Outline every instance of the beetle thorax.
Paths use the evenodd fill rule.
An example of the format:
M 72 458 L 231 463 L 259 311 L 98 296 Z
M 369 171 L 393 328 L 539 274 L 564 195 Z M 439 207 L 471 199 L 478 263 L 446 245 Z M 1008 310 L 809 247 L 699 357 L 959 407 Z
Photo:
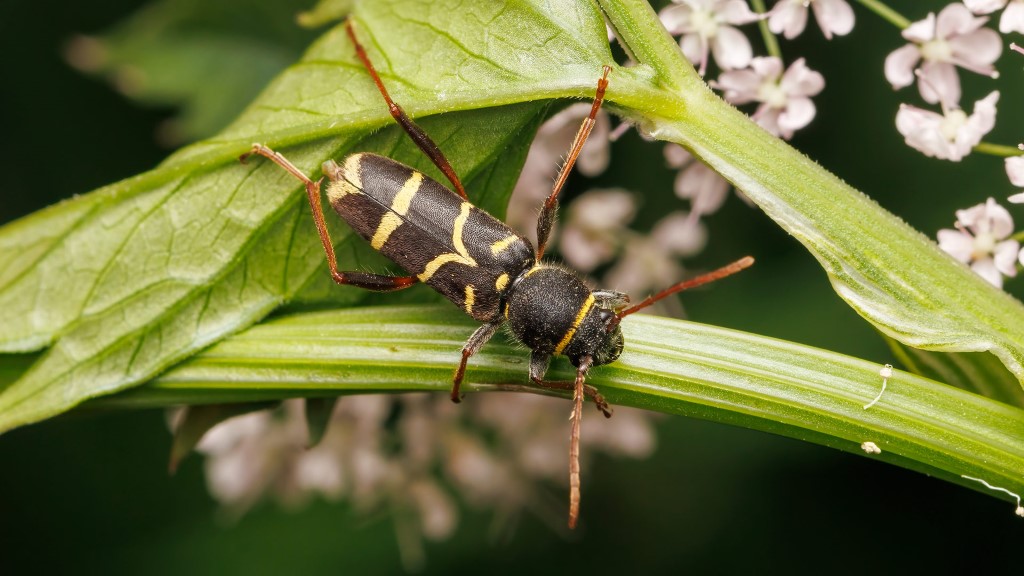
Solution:
M 596 365 L 613 361 L 621 350 L 622 338 L 617 325 L 610 333 L 607 329 L 608 311 L 603 308 L 591 290 L 575 272 L 551 265 L 538 265 L 525 272 L 506 295 L 505 316 L 513 335 L 533 351 L 545 354 L 566 356 L 576 365 L 583 356 L 590 356 Z

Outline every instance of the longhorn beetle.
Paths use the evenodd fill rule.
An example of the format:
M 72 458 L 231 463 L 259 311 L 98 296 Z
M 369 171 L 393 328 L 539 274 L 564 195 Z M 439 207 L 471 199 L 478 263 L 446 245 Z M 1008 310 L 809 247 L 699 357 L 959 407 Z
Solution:
M 397 291 L 423 281 L 483 324 L 468 338 L 453 378 L 451 400 L 460 402 L 460 388 L 468 361 L 506 322 L 513 336 L 531 349 L 529 377 L 538 387 L 574 391 L 570 451 L 570 493 L 569 528 L 575 528 L 579 507 L 579 441 L 583 396 L 589 397 L 607 418 L 612 409 L 594 387 L 583 382 L 590 367 L 615 362 L 624 348 L 620 322 L 626 316 L 676 292 L 728 276 L 753 264 L 749 256 L 712 272 L 672 286 L 630 307 L 627 294 L 611 290 L 591 290 L 576 272 L 541 262 L 558 206 L 557 197 L 593 127 L 607 87 L 611 66 L 603 66 L 590 113 L 579 129 L 553 187 L 540 212 L 537 227 L 538 246 L 535 251 L 529 241 L 498 220 L 471 204 L 455 171 L 430 137 L 392 100 L 357 36 L 351 18 L 344 26 L 357 55 L 389 108 L 390 114 L 454 187 L 453 191 L 420 172 L 388 158 L 369 153 L 347 155 L 340 165 L 329 159 L 321 168 L 328 181 L 327 198 L 336 212 L 375 249 L 414 275 L 392 276 L 339 270 L 321 206 L 320 187 L 323 178 L 313 181 L 280 154 L 258 143 L 241 160 L 255 154 L 268 158 L 303 182 L 334 282 L 377 291 Z M 543 380 L 552 356 L 565 355 L 576 369 L 575 381 L 553 382 Z

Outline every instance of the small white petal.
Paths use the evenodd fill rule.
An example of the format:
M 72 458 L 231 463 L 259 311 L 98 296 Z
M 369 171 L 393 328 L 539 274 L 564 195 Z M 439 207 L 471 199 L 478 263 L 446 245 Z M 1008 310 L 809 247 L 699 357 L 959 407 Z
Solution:
M 1003 8 L 1006 4 L 1007 0 L 963 0 L 964 5 L 975 14 L 989 14 Z
M 673 4 L 662 10 L 659 14 L 659 18 L 664 26 L 671 35 L 675 36 L 683 33 L 689 26 L 692 10 L 690 7 L 684 4 Z
M 885 77 L 890 83 L 894 89 L 899 89 L 911 85 L 915 81 L 914 69 L 921 57 L 919 48 L 913 44 L 908 44 L 890 53 L 886 58 L 884 66 L 884 73 Z
M 751 23 L 759 20 L 761 16 L 751 10 L 745 0 L 729 0 L 723 3 L 716 3 L 715 11 L 717 15 L 722 21 L 735 25 L 741 25 Z
M 813 102 L 810 98 L 802 97 L 791 98 L 787 106 L 781 113 L 778 120 L 780 128 L 784 131 L 790 132 L 801 129 L 809 124 L 813 119 L 816 113 L 816 109 Z
M 800 58 L 792 63 L 783 75 L 779 85 L 789 96 L 812 96 L 816 95 L 822 91 L 825 85 L 824 77 L 818 72 L 807 67 L 804 58 Z
M 941 39 L 947 39 L 953 36 L 968 34 L 981 27 L 989 18 L 975 17 L 965 5 L 957 2 L 948 5 L 940 11 L 935 23 L 935 37 Z
M 708 51 L 707 45 L 704 39 L 696 34 L 684 34 L 680 41 L 680 46 L 683 53 L 691 63 L 698 67 L 699 71 L 703 72 L 703 70 L 706 66 Z
M 782 60 L 776 57 L 756 57 L 751 60 L 750 67 L 756 74 L 765 79 L 775 79 L 780 77 L 784 71 L 784 66 Z
M 1001 239 L 1006 238 L 1012 234 L 1014 229 L 1014 225 L 1012 217 L 1007 209 L 1000 205 L 992 198 L 988 198 L 984 208 L 984 217 L 988 221 L 982 226 L 978 222 L 978 227 L 990 230 L 996 239 Z
M 729 102 L 735 104 L 744 104 L 756 100 L 762 81 L 761 76 L 751 69 L 722 72 L 713 87 L 717 89 L 723 90 L 723 97 Z
M 739 69 L 746 67 L 751 61 L 753 54 L 749 40 L 741 31 L 729 26 L 720 26 L 716 35 L 712 41 L 712 53 L 718 66 L 724 70 Z
M 681 211 L 671 213 L 656 223 L 651 232 L 651 239 L 658 245 L 663 247 L 676 256 L 689 256 L 700 252 L 705 246 L 707 237 L 706 231 L 700 221 Z
M 1016 265 L 1020 247 L 1019 243 L 1014 240 L 1006 240 L 996 245 L 993 256 L 995 266 L 999 272 L 1008 277 L 1015 277 L 1017 273 Z
M 901 34 L 904 38 L 912 42 L 919 43 L 927 42 L 935 38 L 935 17 L 934 13 L 929 13 L 925 19 L 911 23 L 908 27 L 903 30 Z
M 694 162 L 678 174 L 675 180 L 674 190 L 680 199 L 691 199 L 691 212 L 698 214 L 711 214 L 718 210 L 724 202 L 729 186 L 728 182 L 716 172 L 701 162 Z
M 833 34 L 839 36 L 847 35 L 853 28 L 855 21 L 855 16 L 853 10 L 845 0 L 815 0 L 812 4 L 816 19 L 826 38 L 831 39 Z
M 1002 288 L 1003 282 L 1003 277 L 990 257 L 984 259 L 975 261 L 971 266 L 972 270 L 988 282 L 998 288 Z
M 977 73 L 991 76 L 994 72 L 993 64 L 1002 53 L 1002 39 L 996 31 L 984 28 L 970 33 L 950 38 L 948 42 L 952 50 L 953 57 L 957 64 Z
M 693 160 L 693 156 L 688 151 L 678 144 L 670 143 L 664 147 L 664 153 L 668 166 L 674 169 L 678 169 L 683 167 Z
M 1008 196 L 1007 201 L 1012 203 L 1019 204 L 1024 203 L 1024 192 L 1023 192 Z
M 943 229 L 938 231 L 937 236 L 940 249 L 949 254 L 957 260 L 966 263 L 970 261 L 974 245 L 973 238 L 969 235 L 958 230 L 950 229 Z
M 933 104 L 940 103 L 947 108 L 951 108 L 959 106 L 961 91 L 959 79 L 954 65 L 945 62 L 925 61 L 920 68 L 920 77 L 918 81 L 919 92 L 925 101 Z
M 1000 18 L 999 31 L 1005 34 L 1012 32 L 1016 32 L 1024 34 L 1024 1 L 1018 0 L 1013 0 L 1007 7 Z
M 800 1 L 784 0 L 776 5 L 770 12 L 768 22 L 769 30 L 775 34 L 781 34 L 788 39 L 793 39 L 803 32 L 805 28 L 807 20 L 807 7 Z

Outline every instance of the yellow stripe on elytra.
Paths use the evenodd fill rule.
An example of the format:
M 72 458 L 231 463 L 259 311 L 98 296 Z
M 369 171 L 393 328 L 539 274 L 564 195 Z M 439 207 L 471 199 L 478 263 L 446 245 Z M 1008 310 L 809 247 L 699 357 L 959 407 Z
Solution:
M 594 304 L 595 300 L 593 294 L 590 294 L 578 312 L 572 325 L 557 346 L 554 351 L 556 355 L 561 353 L 569 343 L 574 335 L 578 327 Z
M 460 212 L 454 223 L 453 236 L 453 242 L 458 253 L 467 259 L 472 260 L 469 256 L 466 248 L 462 239 L 464 227 L 470 215 L 472 205 L 467 202 L 462 202 Z M 472 265 L 476 265 L 475 260 Z
M 362 193 L 362 186 L 360 172 L 360 165 L 364 154 L 354 154 L 345 158 L 342 168 L 340 170 L 340 178 L 332 181 L 328 184 L 327 195 L 329 202 L 333 205 L 341 198 L 349 194 L 357 194 Z
M 496 279 L 495 286 L 496 290 L 500 292 L 505 288 L 508 282 L 509 278 L 507 273 L 503 273 Z
M 382 217 L 377 229 L 371 240 L 371 246 L 376 250 L 380 250 L 387 241 L 390 236 L 402 223 L 401 217 L 393 213 L 389 212 Z
M 402 216 L 407 214 L 413 198 L 420 187 L 423 177 L 422 173 L 414 171 L 396 195 L 391 206 L 391 211 L 384 214 L 371 240 L 371 246 L 376 250 L 380 250 L 387 241 L 392 233 L 403 223 Z
M 467 284 L 465 288 L 465 296 L 464 300 L 465 304 L 465 309 L 468 314 L 472 314 L 472 310 L 475 303 L 475 299 L 474 288 L 471 284 Z
M 422 282 L 427 282 L 442 265 L 453 262 L 476 268 L 477 262 L 469 256 L 462 238 L 464 227 L 469 218 L 472 205 L 467 202 L 462 202 L 460 213 L 454 223 L 452 237 L 457 253 L 443 253 L 431 260 L 417 277 Z
M 511 235 L 491 244 L 490 248 L 493 255 L 497 255 L 507 248 L 517 240 L 519 236 Z
M 353 154 L 345 158 L 342 170 L 342 175 L 358 189 L 362 189 L 361 175 L 360 172 L 361 164 L 364 154 Z
M 409 209 L 412 200 L 416 193 L 419 189 L 423 180 L 423 174 L 419 172 L 413 171 L 411 175 L 404 184 L 393 200 L 391 207 L 392 211 L 400 215 L 406 215 Z

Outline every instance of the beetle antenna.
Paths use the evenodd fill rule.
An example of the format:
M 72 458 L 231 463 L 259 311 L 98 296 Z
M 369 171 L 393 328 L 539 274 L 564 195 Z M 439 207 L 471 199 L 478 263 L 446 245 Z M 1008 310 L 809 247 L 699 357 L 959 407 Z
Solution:
M 754 257 L 746 256 L 726 266 L 691 279 L 680 282 L 654 295 L 649 296 L 637 304 L 621 311 L 616 314 L 616 320 L 609 324 L 611 328 L 617 325 L 624 317 L 643 309 L 662 299 L 675 293 L 712 282 L 729 276 L 751 266 L 754 262 Z

